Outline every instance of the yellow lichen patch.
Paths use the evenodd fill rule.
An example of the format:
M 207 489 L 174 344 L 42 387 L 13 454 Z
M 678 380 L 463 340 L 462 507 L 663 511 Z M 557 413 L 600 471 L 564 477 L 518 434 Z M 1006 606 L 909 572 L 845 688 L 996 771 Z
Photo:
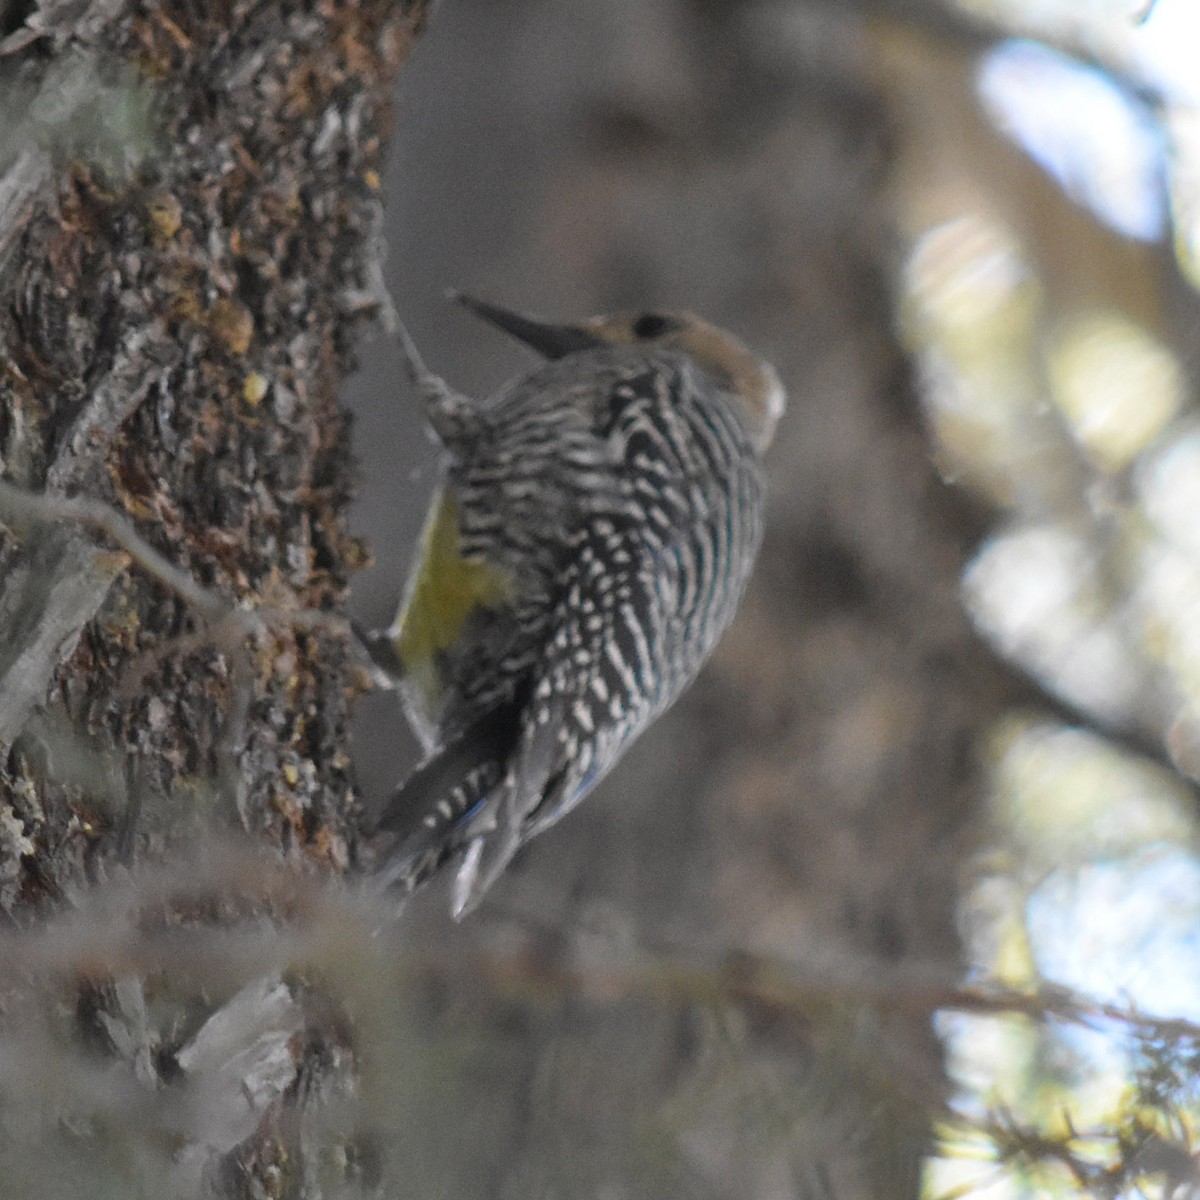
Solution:
M 151 196 L 148 208 L 148 215 L 156 236 L 163 241 L 169 241 L 179 230 L 182 223 L 182 205 L 177 197 L 164 189 L 159 189 Z
M 431 711 L 436 705 L 441 688 L 437 673 L 437 656 L 457 646 L 469 617 L 480 608 L 498 608 L 513 597 L 515 584 L 511 577 L 491 564 L 466 559 L 461 555 L 457 506 L 452 498 L 444 494 L 434 506 L 424 535 L 420 567 L 412 582 L 399 622 L 399 633 L 394 645 L 408 679 Z
M 210 308 L 207 315 L 207 323 L 210 330 L 233 353 L 239 355 L 245 354 L 250 346 L 254 330 L 254 320 L 249 310 L 235 300 L 227 297 L 220 297 Z
M 348 537 L 343 542 L 345 553 L 347 569 L 352 572 L 362 570 L 374 564 L 374 557 L 368 544 L 360 538 Z
M 263 374 L 255 372 L 247 376 L 243 383 L 242 396 L 246 403 L 252 406 L 257 406 L 264 398 L 268 390 L 269 382 Z

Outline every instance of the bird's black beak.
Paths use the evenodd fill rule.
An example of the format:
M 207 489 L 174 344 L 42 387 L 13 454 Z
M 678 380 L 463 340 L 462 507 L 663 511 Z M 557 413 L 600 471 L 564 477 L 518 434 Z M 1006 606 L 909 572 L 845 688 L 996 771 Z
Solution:
M 578 326 L 545 323 L 499 307 L 462 292 L 453 291 L 448 294 L 449 298 L 463 306 L 488 323 L 502 330 L 527 345 L 548 359 L 559 359 L 571 354 L 600 347 L 606 344 L 601 338 Z

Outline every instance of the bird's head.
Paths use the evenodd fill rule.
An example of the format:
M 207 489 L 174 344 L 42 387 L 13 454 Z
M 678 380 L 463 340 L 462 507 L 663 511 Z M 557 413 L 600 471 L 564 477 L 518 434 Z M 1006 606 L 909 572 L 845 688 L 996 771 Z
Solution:
M 598 316 L 578 324 L 549 323 L 515 313 L 462 293 L 452 293 L 452 298 L 489 323 L 518 339 L 551 360 L 607 346 L 635 345 L 660 348 L 686 355 L 723 391 L 736 401 L 738 412 L 755 447 L 762 453 L 769 445 L 785 405 L 785 392 L 776 371 L 733 335 L 689 313 L 656 312 L 627 312 Z

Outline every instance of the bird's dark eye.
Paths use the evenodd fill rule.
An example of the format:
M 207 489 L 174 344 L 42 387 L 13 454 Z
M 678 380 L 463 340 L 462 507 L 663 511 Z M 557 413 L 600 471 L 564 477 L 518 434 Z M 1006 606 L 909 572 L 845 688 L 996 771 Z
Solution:
M 632 325 L 632 333 L 639 339 L 651 339 L 657 337 L 671 329 L 672 323 L 666 316 L 653 313 L 648 313 L 640 316 Z

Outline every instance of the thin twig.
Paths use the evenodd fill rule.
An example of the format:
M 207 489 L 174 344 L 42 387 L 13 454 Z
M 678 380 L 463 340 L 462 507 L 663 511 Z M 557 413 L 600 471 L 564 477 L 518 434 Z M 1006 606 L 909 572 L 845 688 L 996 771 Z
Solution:
M 108 506 L 90 499 L 29 492 L 0 479 L 0 514 L 7 522 L 36 523 L 66 522 L 95 530 L 122 549 L 150 575 L 176 594 L 208 621 L 218 621 L 230 613 L 232 606 L 217 594 L 203 587 L 191 576 L 170 562 L 141 536 L 127 519 Z
M 240 608 L 216 592 L 201 585 L 190 574 L 173 564 L 138 533 L 130 521 L 108 505 L 92 499 L 31 492 L 0 479 L 0 520 L 15 523 L 69 523 L 96 531 L 126 553 L 138 566 L 186 603 L 205 621 L 215 626 L 251 632 L 271 624 L 284 624 L 308 630 L 324 631 L 340 637 L 352 637 L 354 632 L 348 618 L 310 608 L 289 609 L 276 606 Z

